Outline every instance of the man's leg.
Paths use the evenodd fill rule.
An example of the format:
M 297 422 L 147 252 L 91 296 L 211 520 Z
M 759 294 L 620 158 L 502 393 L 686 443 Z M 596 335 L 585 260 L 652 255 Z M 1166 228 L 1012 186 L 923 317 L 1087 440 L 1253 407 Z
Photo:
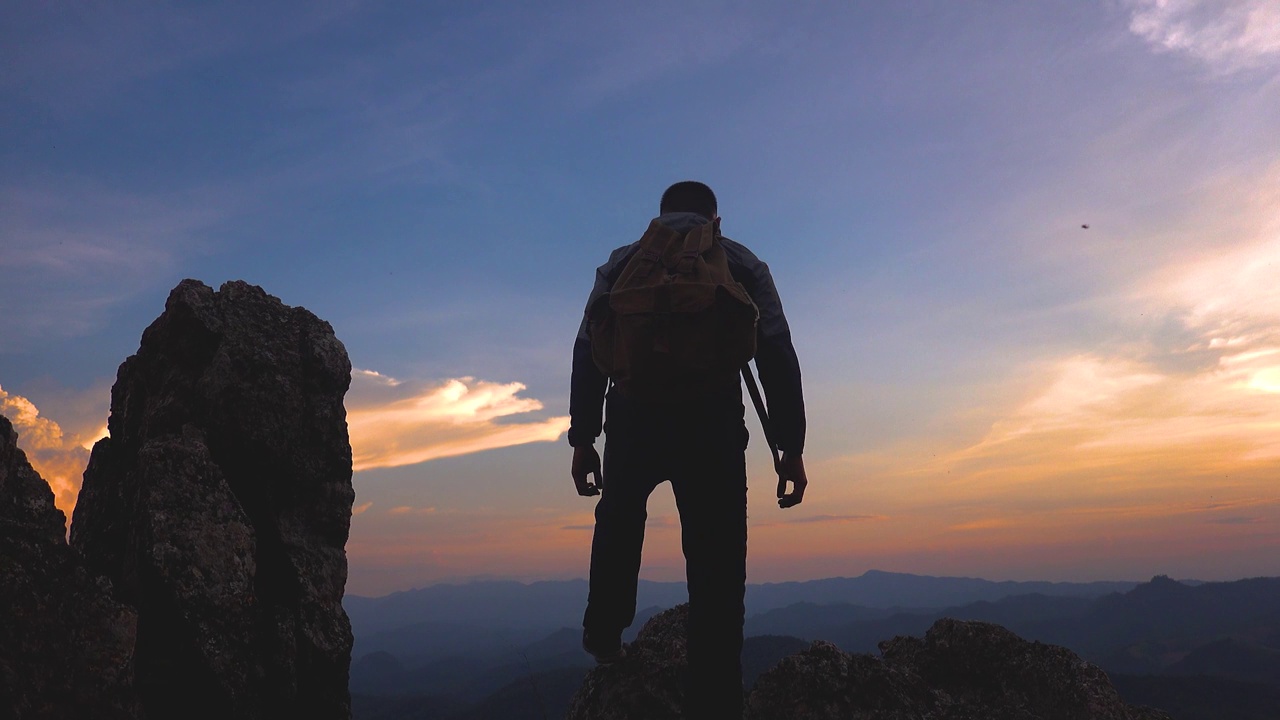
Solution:
M 583 622 L 585 632 L 599 642 L 610 644 L 634 621 L 648 498 L 657 483 L 652 455 L 638 450 L 640 444 L 612 436 L 606 442 L 603 464 L 603 490 L 595 511 L 596 522 L 591 553 L 589 599 Z
M 687 648 L 690 668 L 687 716 L 705 719 L 741 718 L 742 708 L 741 654 L 743 639 L 747 523 L 746 506 L 745 428 L 731 425 L 722 432 L 709 432 L 712 441 L 685 454 L 684 467 L 673 475 L 673 485 L 680 515 L 690 606 Z

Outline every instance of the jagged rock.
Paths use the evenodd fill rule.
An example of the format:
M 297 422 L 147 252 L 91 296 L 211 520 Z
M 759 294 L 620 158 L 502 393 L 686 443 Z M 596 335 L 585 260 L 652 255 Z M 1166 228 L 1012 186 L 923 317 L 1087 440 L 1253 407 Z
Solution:
M 945 694 L 948 706 L 945 718 L 985 717 L 994 720 L 1034 717 L 1046 720 L 1154 720 L 1167 717 L 1162 713 L 1125 705 L 1103 670 L 1062 647 L 1027 641 L 1000 626 L 989 623 L 943 619 L 934 624 L 922 639 L 902 636 L 879 644 L 885 662 L 917 674 L 926 685 Z
M 1026 720 L 1169 720 L 1166 714 L 1124 704 L 1103 671 L 1064 648 L 1025 640 L 995 624 L 941 619 L 928 630 L 924 638 L 898 637 L 880 644 L 882 658 L 845 654 L 827 643 L 816 643 L 808 650 L 787 659 L 760 677 L 749 697 L 748 720 L 848 720 Z
M 1060 720 L 1170 720 L 1163 712 L 1129 706 L 1122 701 L 1103 672 L 1064 648 L 1027 641 L 995 624 L 942 619 L 920 639 L 902 636 L 881 644 L 882 657 L 848 654 L 827 642 L 814 642 L 808 649 L 788 657 L 760 676 L 747 697 L 746 720 Z M 567 720 L 674 720 L 682 717 L 680 676 L 687 666 L 684 644 L 687 605 L 657 615 L 644 626 L 623 662 L 591 670 L 572 702 Z
M 570 704 L 567 720 L 677 720 L 682 718 L 682 677 L 687 669 L 686 632 L 688 605 L 683 604 L 650 618 L 641 629 L 635 641 L 626 647 L 627 655 L 622 661 L 608 665 L 600 665 L 589 672 Z
M 0 718 L 100 718 L 112 720 L 136 717 L 137 709 L 132 690 L 132 661 L 137 619 L 135 612 L 112 599 L 110 582 L 90 574 L 66 541 L 64 514 L 54 506 L 53 493 L 17 446 L 17 436 L 9 420 L 0 415 Z
M 216 292 L 198 281 L 184 280 L 170 293 L 165 311 L 143 334 L 140 350 L 121 364 L 112 393 L 109 435 L 94 446 L 74 515 L 70 539 L 94 570 L 113 580 L 118 598 L 137 608 L 136 686 L 147 717 L 281 718 L 349 718 L 347 682 L 352 635 L 341 601 L 347 576 L 345 549 L 353 500 L 351 455 L 342 400 L 350 382 L 350 362 L 330 326 L 304 309 L 288 307 L 256 286 L 231 281 Z

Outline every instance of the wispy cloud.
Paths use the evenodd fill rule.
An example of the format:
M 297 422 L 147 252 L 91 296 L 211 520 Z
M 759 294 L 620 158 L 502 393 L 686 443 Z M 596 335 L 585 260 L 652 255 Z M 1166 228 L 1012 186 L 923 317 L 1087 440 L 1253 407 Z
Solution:
M 437 513 L 437 508 L 433 506 L 422 507 L 404 506 L 397 506 L 387 510 L 388 514 L 395 515 L 431 515 Z
M 216 198 L 207 193 L 184 196 L 176 194 L 137 194 L 107 188 L 95 183 L 66 179 L 55 186 L 37 178 L 0 185 L 0 267 L 0 333 L 4 333 L 9 350 L 20 350 L 30 342 L 49 337 L 75 336 L 96 329 L 114 306 L 172 277 L 184 256 L 201 251 L 200 233 L 222 217 L 225 198 Z
M 59 8 L 34 3 L 5 14 L 13 36 L 23 37 L 22 51 L 7 55 L 7 71 L 0 79 L 0 87 L 40 87 L 42 96 L 58 111 L 72 112 L 108 97 L 118 96 L 138 82 L 178 71 L 192 64 L 252 50 L 264 43 L 282 44 L 317 31 L 334 22 L 345 20 L 360 3 L 341 0 L 308 3 L 304 13 L 286 3 L 229 11 L 224 8 L 193 6 L 182 7 L 125 1 L 106 8 L 91 4 Z
M 1161 50 L 1187 53 L 1224 72 L 1280 63 L 1280 5 L 1272 0 L 1132 0 L 1131 31 Z
M 791 518 L 786 518 L 776 522 L 756 523 L 755 527 L 771 527 L 784 525 L 835 524 L 861 523 L 888 520 L 888 516 L 872 514 L 862 514 L 842 515 L 823 514 Z
M 356 370 L 346 401 L 356 471 L 413 464 L 430 460 L 533 442 L 556 441 L 568 428 L 568 417 L 556 417 L 525 422 L 510 422 L 505 419 L 541 410 L 542 402 L 518 396 L 526 387 L 519 383 L 494 383 L 467 377 L 438 383 L 404 382 L 368 370 Z
M 19 445 L 26 453 L 33 467 L 48 483 L 54 494 L 55 505 L 70 519 L 75 505 L 92 444 L 106 435 L 106 426 L 83 432 L 65 432 L 59 423 L 42 415 L 34 403 L 22 396 L 11 394 L 0 388 L 0 413 L 8 417 L 19 434 Z
M 1280 459 L 1280 185 L 1273 170 L 1204 185 L 1192 200 L 1205 211 L 1193 223 L 1156 229 L 1135 227 L 1095 257 L 1120 257 L 1131 247 L 1152 248 L 1145 267 L 1135 262 L 1096 287 L 1096 313 L 1112 334 L 1095 333 L 1089 344 L 1073 352 L 1053 352 L 1012 367 L 998 394 L 956 411 L 956 428 L 978 407 L 968 438 L 961 431 L 952 439 L 922 437 L 841 461 L 813 464 L 814 491 L 825 490 L 833 511 L 883 512 L 890 520 L 873 526 L 820 526 L 832 535 L 847 534 L 849 547 L 899 553 L 965 553 L 969 558 L 996 557 L 1040 568 L 1047 561 L 1093 574 L 1116 558 L 1116 567 L 1146 567 L 1178 556 L 1202 573 L 1253 572 L 1231 558 L 1255 557 L 1275 541 L 1280 515 L 1275 482 Z
M 1217 518 L 1205 521 L 1212 524 L 1231 525 L 1250 525 L 1265 522 L 1262 518 L 1250 516 L 1231 516 L 1231 517 Z

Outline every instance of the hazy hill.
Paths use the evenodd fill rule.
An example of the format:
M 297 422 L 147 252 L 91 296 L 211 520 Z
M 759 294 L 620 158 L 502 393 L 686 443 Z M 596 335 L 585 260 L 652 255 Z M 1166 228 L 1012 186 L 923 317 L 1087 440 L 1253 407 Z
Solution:
M 443 584 L 372 598 L 348 595 L 344 602 L 356 638 L 353 658 L 380 650 L 395 654 L 437 658 L 484 655 L 501 648 L 520 647 L 562 627 L 579 627 L 588 589 L 585 579 L 530 583 L 486 581 L 463 584 Z M 800 603 L 815 605 L 838 603 L 878 609 L 909 608 L 936 609 L 1033 593 L 1064 597 L 1093 598 L 1134 588 L 1134 582 L 1060 583 L 1036 582 L 996 582 L 972 578 L 933 577 L 872 571 L 853 578 L 832 578 L 812 581 L 748 585 L 746 603 L 749 617 Z M 683 583 L 640 582 L 637 605 L 650 613 L 683 603 L 688 597 Z M 774 632 L 763 625 L 759 634 Z M 633 627 L 638 628 L 648 616 L 643 616 Z

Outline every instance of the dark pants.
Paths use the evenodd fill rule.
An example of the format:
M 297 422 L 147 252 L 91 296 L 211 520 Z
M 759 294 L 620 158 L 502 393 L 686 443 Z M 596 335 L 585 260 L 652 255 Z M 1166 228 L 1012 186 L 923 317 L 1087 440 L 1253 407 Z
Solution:
M 709 403 L 665 410 L 638 405 L 613 392 L 607 402 L 606 441 L 603 463 L 603 492 L 595 510 L 596 524 L 592 547 L 589 600 L 583 624 L 593 635 L 608 636 L 629 626 L 634 619 L 648 496 L 660 482 L 670 479 L 679 511 L 689 597 L 687 718 L 740 718 L 742 710 L 741 658 L 746 570 L 746 481 L 745 452 L 747 437 L 741 401 Z

